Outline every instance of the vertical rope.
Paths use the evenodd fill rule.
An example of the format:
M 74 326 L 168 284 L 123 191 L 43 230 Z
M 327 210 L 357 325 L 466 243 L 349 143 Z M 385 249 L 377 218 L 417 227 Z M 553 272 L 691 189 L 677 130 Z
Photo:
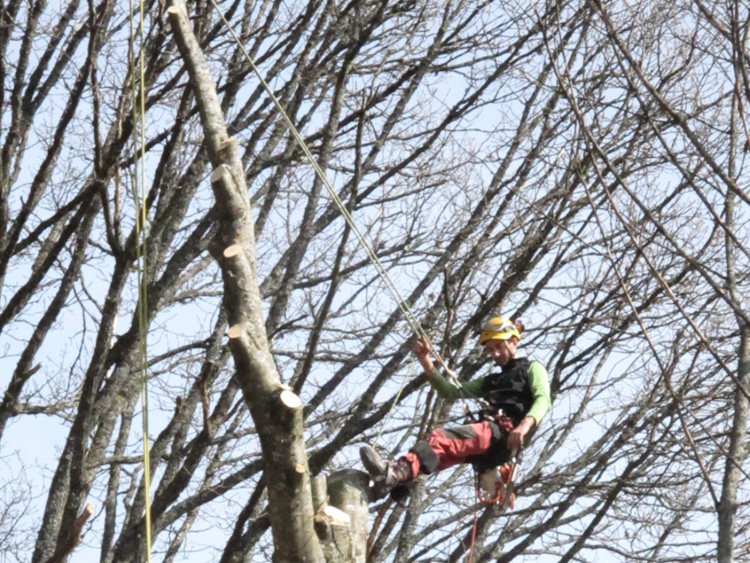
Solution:
M 134 53 L 135 36 L 133 0 L 129 0 L 130 21 L 130 33 L 129 56 L 132 96 L 132 109 L 134 154 L 133 193 L 136 209 L 135 219 L 136 241 L 136 255 L 138 286 L 138 309 L 140 372 L 142 391 L 142 418 L 144 482 L 145 530 L 147 563 L 151 563 L 150 465 L 149 425 L 148 418 L 149 408 L 148 404 L 147 307 L 147 264 L 145 252 L 147 211 L 146 206 L 145 129 L 145 100 L 144 35 L 143 24 L 145 15 L 144 2 L 140 0 L 139 12 L 140 18 L 138 31 L 140 48 L 139 59 L 140 72 L 138 85 L 136 81 L 136 63 Z M 138 166 L 140 160 L 140 189 L 139 191 Z M 135 131 L 140 128 L 140 139 Z M 140 141 L 140 154 L 137 146 Z M 140 112 L 140 124 L 138 118 Z
M 468 563 L 472 563 L 474 554 L 478 521 L 478 501 L 477 499 L 474 500 L 473 517 L 473 521 L 471 537 L 470 550 L 469 555 L 467 559 Z M 475 471 L 475 485 L 478 491 L 479 487 L 479 473 Z

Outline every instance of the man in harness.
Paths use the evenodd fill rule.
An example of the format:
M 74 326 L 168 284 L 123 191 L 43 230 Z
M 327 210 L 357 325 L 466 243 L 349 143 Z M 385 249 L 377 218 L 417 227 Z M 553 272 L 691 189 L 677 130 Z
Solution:
M 480 335 L 480 342 L 487 356 L 501 369 L 482 378 L 463 383 L 460 388 L 447 381 L 435 367 L 429 345 L 425 339 L 420 338 L 415 341 L 413 350 L 429 381 L 440 397 L 451 401 L 460 398 L 482 399 L 490 406 L 482 412 L 482 421 L 453 428 L 433 430 L 428 439 L 417 442 L 408 453 L 397 459 L 387 462 L 370 446 L 361 447 L 360 453 L 363 464 L 373 480 L 371 500 L 383 498 L 390 490 L 413 480 L 421 473 L 428 475 L 460 463 L 472 463 L 479 473 L 505 464 L 529 442 L 551 405 L 547 370 L 541 363 L 516 356 L 523 326 L 519 321 L 496 317 L 486 322 Z M 505 474 L 506 483 L 510 476 Z

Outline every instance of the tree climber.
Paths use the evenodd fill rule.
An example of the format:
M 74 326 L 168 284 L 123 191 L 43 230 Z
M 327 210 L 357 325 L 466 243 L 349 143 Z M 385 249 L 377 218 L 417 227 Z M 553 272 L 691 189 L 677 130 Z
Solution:
M 486 355 L 502 370 L 465 383 L 458 387 L 448 381 L 436 370 L 428 341 L 419 337 L 412 348 L 429 381 L 440 397 L 451 401 L 460 398 L 483 399 L 489 406 L 480 412 L 482 421 L 449 429 L 434 429 L 426 441 L 418 441 L 406 455 L 389 462 L 384 461 L 372 446 L 365 446 L 360 449 L 361 459 L 374 484 L 370 492 L 373 501 L 384 497 L 390 490 L 413 480 L 421 473 L 428 475 L 460 463 L 472 463 L 479 473 L 503 465 L 511 459 L 514 452 L 528 445 L 540 422 L 551 407 L 548 374 L 542 363 L 516 356 L 523 326 L 519 321 L 496 317 L 489 320 L 481 330 L 480 341 Z

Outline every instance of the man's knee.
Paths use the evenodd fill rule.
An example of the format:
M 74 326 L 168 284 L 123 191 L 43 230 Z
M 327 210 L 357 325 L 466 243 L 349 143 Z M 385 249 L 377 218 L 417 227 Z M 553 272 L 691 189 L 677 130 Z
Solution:
M 420 464 L 420 472 L 428 475 L 434 472 L 438 467 L 440 460 L 433 450 L 429 443 L 425 441 L 419 441 L 409 450 L 417 456 Z

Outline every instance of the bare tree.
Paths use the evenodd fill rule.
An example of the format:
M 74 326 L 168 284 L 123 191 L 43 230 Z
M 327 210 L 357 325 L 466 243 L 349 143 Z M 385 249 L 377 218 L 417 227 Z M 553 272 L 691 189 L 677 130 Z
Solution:
M 739 2 L 645 0 L 627 3 L 586 0 L 533 3 L 450 0 L 189 2 L 187 16 L 214 80 L 227 137 L 237 140 L 232 180 L 254 211 L 242 226 L 243 252 L 255 265 L 258 296 L 226 290 L 236 276 L 223 260 L 238 233 L 225 230 L 228 210 L 215 195 L 220 144 L 203 131 L 198 102 L 163 3 L 129 6 L 109 0 L 57 4 L 36 0 L 0 6 L 0 342 L 3 352 L 0 449 L 9 476 L 27 475 L 29 492 L 0 488 L 0 532 L 7 559 L 40 562 L 65 556 L 76 520 L 90 502 L 95 507 L 76 552 L 108 562 L 146 559 L 140 373 L 148 373 L 152 535 L 156 559 L 235 562 L 326 558 L 279 523 L 310 514 L 310 479 L 358 465 L 356 449 L 367 441 L 395 455 L 430 427 L 461 421 L 462 409 L 435 399 L 411 363 L 410 328 L 254 73 L 224 19 L 237 35 L 399 290 L 461 380 L 487 372 L 474 336 L 486 317 L 501 312 L 526 320 L 525 349 L 549 367 L 554 403 L 524 460 L 516 510 L 501 514 L 475 508 L 474 476 L 470 466 L 419 479 L 406 502 L 371 506 L 369 561 L 459 561 L 474 547 L 474 561 L 573 560 L 747 560 L 747 459 L 748 195 L 748 8 Z M 241 348 L 264 342 L 265 379 L 248 379 Z M 133 183 L 146 189 L 145 244 L 139 241 Z M 292 422 L 274 400 L 286 388 L 302 400 Z M 146 262 L 147 300 L 136 288 L 139 253 Z M 141 365 L 139 324 L 147 328 L 148 359 Z M 146 112 L 139 112 L 141 75 Z M 255 325 L 245 316 L 253 302 Z

